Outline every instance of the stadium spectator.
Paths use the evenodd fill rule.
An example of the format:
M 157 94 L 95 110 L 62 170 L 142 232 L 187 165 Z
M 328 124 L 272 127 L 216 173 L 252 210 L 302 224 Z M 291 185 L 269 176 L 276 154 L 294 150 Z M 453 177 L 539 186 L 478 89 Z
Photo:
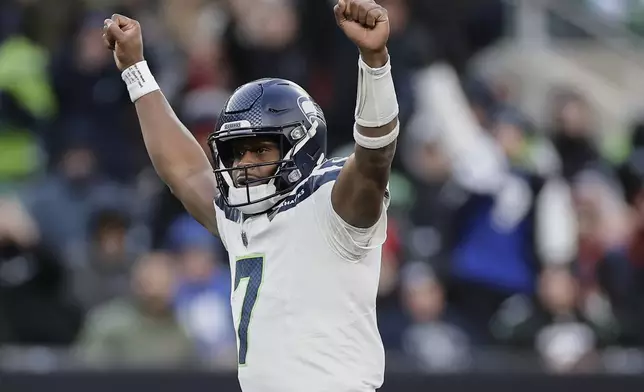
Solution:
M 169 255 L 162 253 L 151 253 L 141 257 L 134 266 L 131 277 L 131 294 L 103 304 L 92 310 L 88 315 L 78 345 L 78 358 L 83 365 L 102 368 L 133 368 L 176 367 L 187 366 L 196 360 L 193 344 L 180 326 L 173 312 L 172 298 L 175 287 L 175 260 Z
M 180 323 L 194 341 L 203 361 L 222 367 L 236 366 L 236 343 L 229 298 L 231 287 L 230 271 L 225 264 L 222 247 L 214 237 L 191 217 L 185 214 L 175 220 L 169 229 L 168 246 L 176 255 L 179 269 L 179 279 L 174 301 L 175 310 Z
M 82 140 L 86 147 L 94 154 L 96 169 L 114 180 L 128 182 L 133 180 L 145 161 L 141 157 L 142 141 L 134 136 L 136 129 L 131 126 L 132 113 L 128 110 L 129 100 L 126 93 L 117 87 L 121 81 L 119 71 L 113 67 L 111 54 L 102 48 L 102 15 L 89 13 L 84 18 L 79 31 L 75 38 L 60 46 L 53 57 L 50 74 L 58 105 L 59 110 L 54 122 L 44 136 L 48 151 L 52 156 L 54 165 L 70 144 Z
M 571 91 L 563 91 L 555 96 L 554 105 L 552 138 L 554 146 L 559 154 L 562 164 L 562 175 L 569 181 L 585 169 L 597 168 L 601 162 L 600 154 L 593 139 L 597 131 L 594 126 L 593 112 L 590 105 L 583 96 Z
M 16 345 L 43 345 L 65 347 L 73 342 L 80 328 L 83 314 L 80 308 L 68 290 L 69 278 L 65 266 L 57 256 L 40 243 L 41 234 L 38 230 L 37 225 L 21 203 L 14 199 L 5 198 L 0 200 L 0 321 L 0 343 Z
M 446 285 L 452 303 L 466 320 L 474 343 L 493 344 L 495 338 L 489 328 L 489 321 L 505 302 L 514 296 L 534 293 L 539 272 L 544 265 L 571 263 L 576 251 L 576 230 L 569 188 L 556 176 L 543 176 L 533 170 L 518 166 L 508 153 L 515 153 L 501 132 L 488 132 L 472 107 L 473 99 L 467 100 L 451 67 L 442 64 L 430 67 L 422 76 L 419 100 L 427 110 L 418 114 L 413 126 L 422 127 L 430 123 L 438 132 L 437 139 L 449 162 L 453 184 L 448 205 L 453 213 L 450 223 L 451 236 L 442 235 L 453 242 L 447 246 L 449 250 Z M 488 102 L 481 110 L 486 113 L 493 104 Z
M 631 137 L 633 149 L 627 159 L 618 169 L 620 181 L 624 190 L 624 197 L 628 205 L 628 225 L 629 231 L 624 242 L 606 250 L 602 258 L 596 265 L 595 275 L 596 281 L 601 289 L 609 298 L 614 312 L 621 328 L 620 343 L 627 345 L 644 345 L 644 311 L 642 307 L 644 303 L 644 250 L 643 245 L 644 229 L 644 130 L 641 124 L 637 124 Z
M 83 304 L 85 309 L 91 309 L 117 297 L 128 290 L 130 270 L 137 256 L 128 240 L 128 231 L 131 225 L 130 218 L 122 212 L 117 210 L 106 209 L 97 211 L 90 217 L 89 240 L 86 259 L 80 264 L 72 267 L 73 287 L 75 295 Z
M 59 255 L 70 267 L 84 263 L 86 259 L 86 250 L 89 239 L 90 220 L 94 213 L 103 208 L 131 208 L 136 200 L 126 188 L 104 176 L 98 171 L 96 157 L 84 142 L 68 143 L 54 172 L 47 176 L 37 179 L 23 188 L 21 194 L 23 201 L 36 221 L 42 234 L 43 243 Z
M 416 366 L 423 371 L 436 372 L 457 372 L 468 368 L 470 364 L 470 357 L 469 337 L 463 330 L 459 328 L 453 314 L 449 310 L 444 289 L 427 264 L 421 263 L 409 264 L 403 273 L 403 297 L 405 308 L 412 322 L 403 337 L 405 351 L 411 355 L 416 361 Z

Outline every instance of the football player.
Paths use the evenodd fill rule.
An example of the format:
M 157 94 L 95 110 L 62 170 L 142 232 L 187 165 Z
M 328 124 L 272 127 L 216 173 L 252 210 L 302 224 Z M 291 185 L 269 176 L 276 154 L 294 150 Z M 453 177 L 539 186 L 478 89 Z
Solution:
M 381 248 L 386 236 L 387 184 L 399 129 L 398 106 L 386 44 L 390 32 L 387 11 L 372 0 L 340 0 L 334 8 L 338 25 L 360 50 L 357 101 L 354 130 L 355 152 L 347 159 L 326 158 L 326 123 L 322 111 L 309 94 L 293 82 L 279 79 L 261 79 L 237 88 L 224 107 L 216 129 L 209 137 L 215 171 L 197 141 L 175 116 L 144 60 L 140 24 L 119 14 L 105 21 L 105 44 L 111 48 L 138 114 L 146 147 L 157 172 L 193 216 L 223 242 L 230 255 L 233 290 L 231 297 L 238 344 L 239 381 L 245 392 L 373 391 L 381 386 L 384 375 L 384 351 L 377 327 L 375 306 L 380 267 Z

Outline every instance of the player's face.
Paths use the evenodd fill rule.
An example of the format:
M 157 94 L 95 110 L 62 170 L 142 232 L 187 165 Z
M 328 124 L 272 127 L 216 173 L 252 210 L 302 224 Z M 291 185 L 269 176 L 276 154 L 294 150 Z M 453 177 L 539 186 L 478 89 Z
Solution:
M 242 168 L 247 166 L 279 161 L 281 153 L 279 146 L 276 142 L 267 138 L 254 138 L 250 139 L 243 139 L 238 141 L 234 141 L 232 146 L 234 155 L 233 168 Z M 272 176 L 277 171 L 277 165 L 251 166 L 244 170 L 233 170 L 233 179 L 237 187 L 244 186 L 250 181 L 258 180 Z M 250 186 L 259 185 L 268 181 L 254 182 Z

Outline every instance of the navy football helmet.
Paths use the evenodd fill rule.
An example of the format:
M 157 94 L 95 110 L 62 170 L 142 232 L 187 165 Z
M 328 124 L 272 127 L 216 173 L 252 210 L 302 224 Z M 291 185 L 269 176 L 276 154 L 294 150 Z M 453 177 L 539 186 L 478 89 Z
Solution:
M 215 175 L 222 199 L 227 206 L 238 209 L 245 214 L 255 214 L 262 213 L 272 208 L 297 186 L 302 181 L 310 175 L 315 167 L 325 159 L 327 126 L 323 112 L 319 106 L 304 89 L 293 82 L 281 79 L 261 79 L 239 87 L 230 97 L 220 115 L 215 132 L 209 136 L 208 141 L 212 154 L 215 167 Z M 271 137 L 280 145 L 280 160 L 233 168 L 234 156 L 232 141 L 255 137 Z M 233 170 L 246 170 L 254 167 L 277 165 L 277 170 L 271 177 L 248 181 L 239 187 L 234 182 Z

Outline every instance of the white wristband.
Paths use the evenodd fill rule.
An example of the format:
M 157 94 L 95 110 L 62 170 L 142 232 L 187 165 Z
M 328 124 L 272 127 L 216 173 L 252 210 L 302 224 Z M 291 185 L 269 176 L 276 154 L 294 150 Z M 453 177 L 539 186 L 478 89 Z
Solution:
M 121 75 L 124 82 L 125 82 L 132 102 L 136 102 L 141 97 L 152 92 L 160 89 L 160 88 L 150 70 L 146 61 L 141 61 L 125 69 Z
M 395 128 L 389 133 L 383 136 L 377 137 L 370 137 L 362 135 L 357 129 L 357 126 L 354 125 L 354 139 L 357 144 L 362 147 L 366 149 L 378 149 L 383 148 L 389 145 L 395 141 L 399 135 L 400 125 L 401 124 L 397 123 Z
M 364 127 L 378 127 L 383 126 L 391 122 L 399 114 L 399 108 L 395 89 L 391 72 L 390 58 L 382 68 L 370 68 L 360 56 L 359 61 L 358 89 L 355 116 L 356 123 Z

